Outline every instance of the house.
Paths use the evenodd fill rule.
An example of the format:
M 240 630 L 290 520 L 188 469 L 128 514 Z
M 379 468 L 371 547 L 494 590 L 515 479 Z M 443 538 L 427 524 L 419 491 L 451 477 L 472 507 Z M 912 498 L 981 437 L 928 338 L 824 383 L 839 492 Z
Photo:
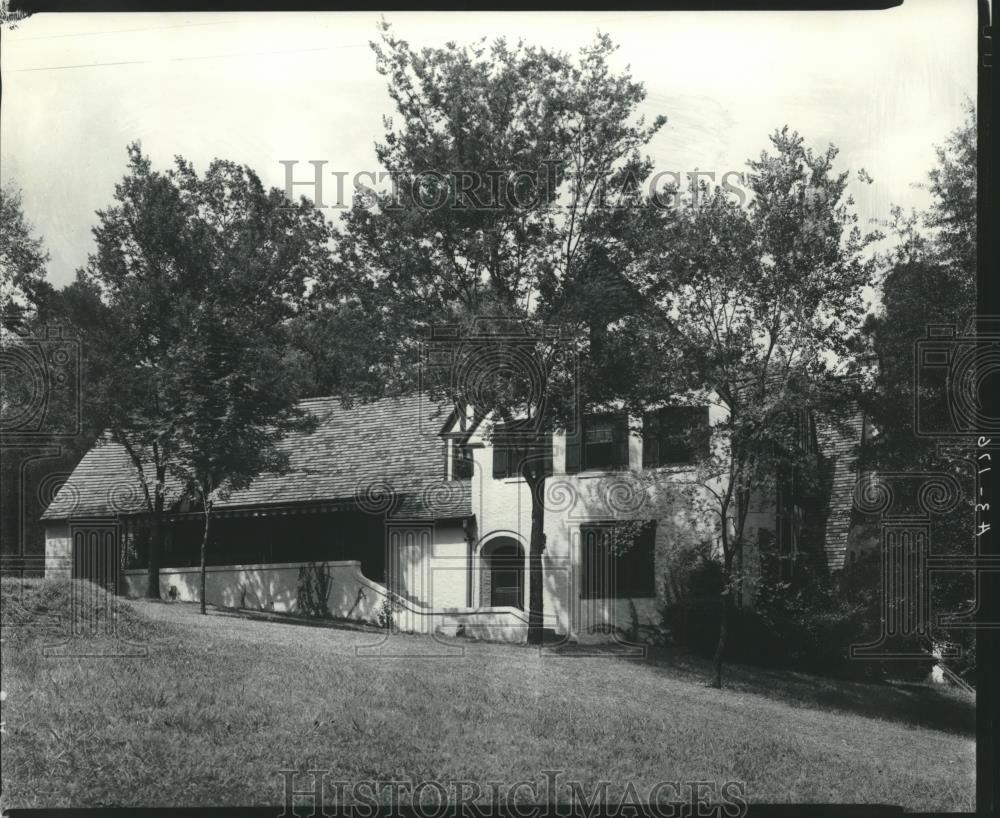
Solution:
M 400 629 L 464 634 L 520 642 L 526 636 L 528 603 L 527 558 L 531 526 L 531 496 L 517 466 L 523 453 L 516 439 L 416 394 L 345 407 L 337 398 L 310 399 L 302 406 L 317 417 L 316 429 L 291 435 L 280 444 L 290 457 L 286 473 L 261 475 L 248 487 L 216 501 L 207 560 L 207 599 L 216 605 L 280 612 L 315 613 L 374 622 L 389 609 Z M 616 411 L 584 416 L 580 430 L 552 434 L 543 455 L 548 476 L 544 484 L 544 627 L 574 639 L 603 638 L 656 626 L 667 589 L 663 579 L 673 558 L 683 550 L 718 539 L 714 518 L 690 483 L 700 446 L 718 445 L 709 430 L 722 417 L 717 406 L 667 407 L 637 419 Z M 124 448 L 105 438 L 87 453 L 45 512 L 46 575 L 83 576 L 116 583 L 128 595 L 145 592 L 148 537 L 141 484 Z M 760 498 L 749 520 L 752 541 L 773 537 L 790 564 L 797 558 L 803 532 L 811 530 L 829 570 L 842 568 L 851 524 L 851 496 L 863 418 L 849 411 L 835 420 L 810 421 L 806 443 L 818 452 L 821 490 L 804 506 L 781 480 L 775 497 Z M 168 479 L 167 535 L 160 574 L 161 597 L 195 601 L 199 594 L 199 554 L 203 517 Z M 622 531 L 628 531 L 628 550 L 615 546 Z

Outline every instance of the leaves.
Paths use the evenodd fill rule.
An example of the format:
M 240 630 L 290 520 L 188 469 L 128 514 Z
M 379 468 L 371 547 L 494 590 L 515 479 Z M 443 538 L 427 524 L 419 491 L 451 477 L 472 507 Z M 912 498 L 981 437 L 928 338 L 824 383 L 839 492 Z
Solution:
M 307 289 L 328 267 L 330 230 L 321 213 L 306 202 L 290 203 L 278 189 L 266 190 L 251 168 L 215 159 L 202 176 L 181 156 L 167 172 L 155 171 L 137 143 L 129 146 L 129 172 L 116 188 L 115 204 L 100 213 L 94 232 L 98 249 L 79 276 L 79 286 L 96 294 L 98 302 L 82 317 L 97 367 L 89 386 L 106 407 L 111 434 L 134 453 L 138 468 L 152 467 L 158 492 L 166 472 L 182 479 L 204 503 L 212 492 L 244 486 L 258 471 L 282 467 L 275 443 L 289 429 L 306 422 L 294 407 L 302 385 L 301 371 L 285 365 L 290 356 L 289 323 L 301 312 Z
M 50 286 L 44 281 L 46 266 L 49 257 L 42 244 L 41 239 L 33 235 L 32 228 L 24 216 L 20 192 L 11 188 L 0 188 L 0 312 L 8 321 L 12 320 L 15 312 L 22 314 L 31 311 Z

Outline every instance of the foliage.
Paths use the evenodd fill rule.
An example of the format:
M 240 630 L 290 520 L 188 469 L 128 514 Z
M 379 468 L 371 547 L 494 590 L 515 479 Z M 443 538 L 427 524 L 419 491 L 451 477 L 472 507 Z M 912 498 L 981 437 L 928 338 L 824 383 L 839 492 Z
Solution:
M 389 592 L 383 601 L 376 613 L 376 623 L 381 628 L 392 631 L 396 630 L 396 617 L 399 611 L 403 609 L 402 605 L 395 593 Z
M 965 121 L 935 150 L 937 162 L 928 172 L 925 186 L 932 198 L 927 212 L 906 214 L 894 207 L 896 243 L 882 258 L 881 309 L 866 322 L 864 341 L 875 366 L 864 398 L 878 432 L 864 453 L 869 466 L 881 472 L 945 472 L 955 477 L 963 488 L 963 499 L 954 511 L 933 520 L 931 533 L 934 552 L 944 554 L 971 554 L 974 547 L 973 482 L 970 451 L 958 446 L 941 447 L 939 438 L 918 436 L 913 424 L 916 406 L 933 406 L 938 394 L 914 377 L 917 342 L 926 337 L 931 324 L 953 325 L 960 336 L 968 331 L 976 310 L 977 122 L 975 108 L 969 102 Z M 973 575 L 954 572 L 935 576 L 932 588 L 932 606 L 937 613 L 965 612 L 974 606 L 975 586 Z M 934 626 L 933 637 L 961 648 L 964 657 L 949 663 L 965 680 L 975 680 L 975 631 Z
M 94 232 L 97 249 L 77 278 L 85 309 L 75 313 L 90 348 L 92 364 L 88 399 L 104 407 L 111 438 L 125 447 L 135 467 L 153 526 L 149 594 L 158 595 L 157 574 L 168 473 L 195 491 L 206 508 L 213 491 L 243 485 L 259 470 L 280 465 L 275 443 L 298 417 L 293 405 L 299 390 L 296 369 L 283 366 L 288 322 L 300 311 L 306 289 L 328 263 L 329 228 L 321 213 L 304 200 L 291 204 L 276 187 L 266 191 L 252 169 L 215 159 L 201 178 L 181 156 L 168 172 L 155 171 L 137 143 L 129 146 L 129 172 L 116 188 L 114 205 L 100 212 Z
M 755 503 L 772 492 L 780 474 L 796 468 L 807 476 L 814 462 L 804 441 L 808 412 L 817 405 L 829 409 L 851 397 L 850 385 L 841 376 L 850 373 L 865 310 L 861 291 L 872 278 L 873 264 L 864 251 L 879 235 L 862 233 L 848 188 L 848 172 L 834 172 L 835 147 L 818 154 L 806 146 L 803 137 L 785 127 L 771 135 L 771 151 L 749 162 L 751 201 L 746 208 L 726 198 L 721 190 L 688 200 L 664 235 L 658 264 L 649 264 L 635 281 L 644 295 L 660 309 L 655 322 L 643 314 L 629 336 L 644 335 L 663 362 L 633 388 L 631 401 L 637 415 L 663 394 L 718 402 L 723 410 L 708 454 L 700 460 L 688 493 L 711 504 L 718 521 L 724 581 L 715 684 L 721 684 L 721 660 L 726 644 L 726 622 L 734 591 L 740 582 L 748 516 Z
M 541 640 L 544 458 L 538 455 L 544 436 L 576 419 L 581 402 L 605 399 L 615 367 L 598 365 L 601 338 L 635 298 L 620 276 L 623 268 L 640 263 L 664 215 L 648 206 L 642 184 L 650 174 L 651 162 L 639 153 L 666 120 L 661 116 L 648 125 L 636 113 L 646 91 L 626 73 L 613 73 L 609 61 L 615 46 L 601 35 L 574 59 L 565 54 L 507 41 L 415 50 L 383 24 L 381 41 L 373 45 L 378 70 L 385 76 L 399 118 L 386 120 L 386 139 L 375 147 L 378 159 L 393 180 L 393 192 L 362 191 L 344 218 L 331 285 L 321 282 L 313 295 L 318 327 L 334 327 L 363 313 L 366 341 L 374 355 L 358 385 L 362 392 L 374 393 L 420 387 L 451 405 L 472 409 L 488 435 L 494 423 L 517 424 L 529 454 L 521 465 L 533 497 L 530 557 L 529 630 L 532 641 Z M 458 326 L 451 337 L 455 368 L 420 366 L 429 331 L 444 325 Z
M 934 661 L 927 647 L 915 639 L 897 641 L 885 649 L 924 652 L 925 660 L 905 660 L 851 659 L 850 646 L 876 643 L 881 635 L 882 601 L 878 555 L 867 554 L 830 579 L 804 575 L 802 570 L 794 582 L 778 580 L 772 572 L 765 572 L 756 582 L 753 608 L 738 608 L 730 613 L 730 639 L 728 655 L 734 661 L 820 673 L 835 677 L 865 679 L 904 678 L 924 679 Z M 672 642 L 689 648 L 701 655 L 711 655 L 715 651 L 721 612 L 716 600 L 725 586 L 720 563 L 700 554 L 687 566 L 681 591 L 662 607 L 662 622 Z
M 24 214 L 20 192 L 9 187 L 0 190 L 0 346 L 4 358 L 0 380 L 0 444 L 4 453 L 0 467 L 0 505 L 6 510 L 18 509 L 18 514 L 4 514 L 0 523 L 0 542 L 4 554 L 37 555 L 44 552 L 44 524 L 39 520 L 62 475 L 69 474 L 100 432 L 100 407 L 83 399 L 81 387 L 87 383 L 86 345 L 79 345 L 80 335 L 62 308 L 79 297 L 75 289 L 55 290 L 45 279 L 48 254 Z M 57 364 L 56 354 L 66 353 L 66 364 Z M 82 379 L 75 367 L 82 367 Z
M 865 338 L 868 353 L 877 364 L 869 398 L 871 411 L 880 433 L 873 456 L 882 467 L 908 466 L 925 469 L 938 460 L 935 440 L 915 437 L 912 412 L 917 401 L 927 397 L 917 393 L 914 377 L 914 353 L 916 342 L 925 336 L 930 324 L 953 324 L 961 334 L 976 310 L 976 182 L 977 162 L 975 109 L 969 104 L 966 121 L 951 134 L 944 145 L 936 147 L 937 163 L 928 173 L 929 184 L 925 185 L 933 198 L 928 211 L 904 216 L 900 208 L 894 208 L 896 244 L 881 260 L 885 271 L 881 283 L 881 309 L 865 323 Z
M 24 216 L 20 191 L 4 186 L 0 191 L 0 313 L 6 321 L 30 311 L 41 295 L 43 290 L 52 288 L 44 280 L 46 267 L 49 257 L 40 238 L 34 235 L 32 227 Z

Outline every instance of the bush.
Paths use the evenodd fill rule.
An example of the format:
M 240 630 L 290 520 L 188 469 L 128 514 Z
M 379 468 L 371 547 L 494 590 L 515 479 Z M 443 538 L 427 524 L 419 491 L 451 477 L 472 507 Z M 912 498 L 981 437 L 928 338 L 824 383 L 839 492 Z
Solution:
M 403 608 L 395 595 L 391 593 L 383 599 L 382 604 L 376 614 L 376 621 L 379 627 L 391 631 L 396 630 L 396 613 Z
M 763 578 L 758 581 L 753 609 L 736 607 L 730 613 L 726 660 L 799 669 L 836 676 L 856 678 L 900 677 L 925 678 L 935 659 L 919 660 L 850 659 L 850 646 L 876 642 L 881 634 L 881 591 L 877 555 L 858 561 L 830 580 L 810 573 L 806 565 L 798 566 L 795 583 Z M 688 563 L 682 580 L 673 577 L 673 588 L 681 592 L 662 610 L 662 622 L 672 641 L 704 656 L 712 656 L 717 644 L 721 613 L 722 569 L 718 562 L 702 556 Z M 897 641 L 890 648 L 915 652 L 929 651 L 930 645 L 921 646 L 915 639 Z

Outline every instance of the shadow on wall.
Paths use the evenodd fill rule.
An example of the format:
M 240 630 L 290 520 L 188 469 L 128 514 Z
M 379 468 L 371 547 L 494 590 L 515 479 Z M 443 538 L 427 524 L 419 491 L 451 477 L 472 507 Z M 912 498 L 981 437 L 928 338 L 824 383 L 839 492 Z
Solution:
M 437 632 L 447 635 L 463 634 L 477 638 L 508 642 L 524 642 L 526 634 L 527 617 L 523 611 L 514 607 L 454 608 L 428 608 L 392 594 L 386 588 L 362 575 L 359 561 L 293 563 L 247 566 L 209 566 L 206 572 L 207 603 L 224 608 L 250 610 L 337 620 L 352 620 L 388 627 L 393 631 L 429 634 Z M 160 569 L 161 597 L 177 601 L 194 602 L 199 601 L 200 573 L 198 567 Z M 126 571 L 127 593 L 133 598 L 143 596 L 147 574 L 144 570 Z M 387 621 L 386 601 L 392 599 L 389 611 L 391 622 Z
M 374 622 L 388 591 L 362 575 L 358 561 L 316 563 L 294 563 L 248 566 L 209 566 L 206 572 L 206 598 L 208 603 L 227 608 L 296 614 L 315 617 L 340 618 Z M 161 596 L 166 599 L 195 602 L 200 600 L 200 573 L 198 568 L 168 568 L 160 571 Z M 137 597 L 142 595 L 145 580 L 145 571 L 128 571 L 125 576 L 129 596 Z

